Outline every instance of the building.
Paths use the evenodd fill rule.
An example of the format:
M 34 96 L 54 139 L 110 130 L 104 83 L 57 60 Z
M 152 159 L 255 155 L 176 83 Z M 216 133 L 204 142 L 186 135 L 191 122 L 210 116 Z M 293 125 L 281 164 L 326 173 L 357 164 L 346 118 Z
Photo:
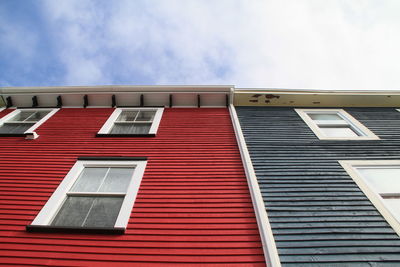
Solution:
M 236 89 L 232 86 L 95 86 L 83 87 L 3 88 L 1 92 L 6 108 L 0 112 L 0 143 L 1 237 L 0 264 L 35 265 L 125 265 L 134 266 L 155 265 L 340 266 L 395 266 L 400 264 L 399 212 L 400 184 L 396 177 L 400 177 L 400 113 L 397 109 L 400 98 L 400 92 L 344 92 L 256 89 Z
M 96 266 L 182 264 L 240 264 L 265 265 L 263 250 L 240 156 L 226 103 L 231 87 L 198 88 L 178 87 L 120 87 L 116 88 L 97 87 L 93 88 L 26 88 L 3 90 L 5 102 L 14 106 L 31 108 L 17 110 L 23 115 L 6 117 L 16 110 L 9 108 L 2 111 L 2 133 L 15 136 L 2 136 L 0 153 L 2 202 L 1 263 L 23 265 L 92 265 Z M 30 126 L 28 121 L 39 121 L 40 126 L 23 133 Z M 108 182 L 108 178 L 118 179 L 119 183 Z M 61 204 L 67 194 L 68 200 Z M 94 178 L 103 177 L 103 182 Z M 129 181 L 133 171 L 133 182 Z
M 395 107 L 399 107 L 399 92 L 367 92 L 353 91 L 343 92 L 287 90 L 238 90 L 235 97 L 237 113 L 265 205 L 282 266 L 400 266 L 400 201 L 400 113 Z

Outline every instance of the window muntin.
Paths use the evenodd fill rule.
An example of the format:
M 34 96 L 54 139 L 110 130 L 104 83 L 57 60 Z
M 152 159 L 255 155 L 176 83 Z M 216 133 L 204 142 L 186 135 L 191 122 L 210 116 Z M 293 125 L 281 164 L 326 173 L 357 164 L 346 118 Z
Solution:
M 57 111 L 59 109 L 17 109 L 4 117 L 0 119 L 0 134 L 24 134 L 29 132 L 33 132 L 37 128 Z
M 100 130 L 97 134 L 104 135 L 155 135 L 157 131 L 161 118 L 163 112 L 163 108 L 125 108 L 123 109 L 116 109 L 107 121 Z
M 399 235 L 400 235 L 400 161 L 392 160 L 387 160 L 385 161 L 380 160 L 376 161 L 340 161 L 340 163 L 375 206 Z
M 300 116 L 313 131 L 319 139 L 341 140 L 374 139 L 380 139 L 349 114 L 341 109 L 296 109 L 296 111 Z
M 146 161 L 108 161 L 86 160 L 77 162 L 70 171 L 31 224 L 31 226 L 40 226 L 74 228 L 85 228 L 90 229 L 99 228 L 126 228 L 137 193 L 144 171 L 146 165 Z

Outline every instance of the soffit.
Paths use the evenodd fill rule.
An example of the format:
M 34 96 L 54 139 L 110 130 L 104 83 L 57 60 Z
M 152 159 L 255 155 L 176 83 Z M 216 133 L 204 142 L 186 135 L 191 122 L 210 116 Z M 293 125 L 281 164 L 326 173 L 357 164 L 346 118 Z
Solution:
M 396 107 L 400 106 L 400 90 L 382 90 L 358 91 L 356 90 L 352 91 L 348 90 L 339 91 L 317 90 L 270 89 L 269 89 L 236 89 L 233 102 L 235 106 L 284 106 L 307 107 Z

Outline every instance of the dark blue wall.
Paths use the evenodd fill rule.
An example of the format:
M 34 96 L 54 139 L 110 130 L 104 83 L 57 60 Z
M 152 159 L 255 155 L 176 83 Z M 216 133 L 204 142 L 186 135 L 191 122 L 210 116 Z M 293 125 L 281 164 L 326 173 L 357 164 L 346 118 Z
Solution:
M 400 113 L 394 108 L 346 108 L 345 110 L 379 136 L 382 140 L 364 141 L 345 141 L 319 140 L 292 108 L 248 107 L 237 107 L 237 112 L 261 189 L 280 257 L 283 266 L 382 266 L 400 266 L 400 238 L 384 219 L 338 162 L 338 160 L 387 159 L 400 159 Z

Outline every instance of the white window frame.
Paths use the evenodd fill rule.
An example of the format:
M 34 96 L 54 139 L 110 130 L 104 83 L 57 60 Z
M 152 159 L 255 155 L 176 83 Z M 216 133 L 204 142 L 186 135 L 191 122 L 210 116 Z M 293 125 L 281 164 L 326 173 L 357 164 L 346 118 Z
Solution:
M 6 122 L 16 116 L 23 111 L 31 111 L 29 112 L 38 111 L 49 111 L 49 113 L 31 127 L 28 129 L 23 133 L 24 135 L 33 134 L 35 130 L 52 116 L 60 109 L 56 108 L 42 108 L 38 109 L 34 108 L 29 108 L 31 109 L 17 109 L 8 114 L 0 119 L 0 126 L 1 126 Z M 2 133 L 5 134 L 7 133 Z M 1 133 L 0 136 L 2 135 Z
M 50 224 L 54 217 L 58 212 L 67 196 L 67 194 L 85 167 L 118 167 L 135 168 L 133 175 L 129 184 L 115 224 L 113 228 L 122 228 L 126 229 L 131 213 L 139 188 L 146 167 L 147 161 L 143 160 L 138 161 L 132 160 L 78 160 L 71 169 L 60 184 L 44 206 L 31 224 L 34 226 L 47 226 L 51 227 Z
M 156 111 L 151 127 L 148 134 L 152 135 L 156 135 L 161 120 L 164 109 L 165 108 L 116 108 L 102 127 L 97 134 L 108 135 L 114 125 L 114 123 L 122 112 L 123 111 Z M 127 133 L 126 135 L 132 135 L 128 133 Z M 125 134 L 120 134 L 123 135 Z
M 320 140 L 376 140 L 381 139 L 371 131 L 357 120 L 344 110 L 342 109 L 294 109 L 298 114 L 308 126 Z M 355 133 L 361 136 L 347 137 L 331 137 L 327 136 L 322 132 L 320 128 L 316 123 L 308 114 L 312 113 L 323 114 L 335 114 L 339 116 L 345 121 L 340 125 L 345 125 L 350 127 Z
M 382 168 L 387 167 L 400 167 L 400 160 L 343 160 L 339 162 L 341 165 L 373 204 L 386 220 L 400 237 L 400 220 L 396 219 L 392 212 L 387 206 L 384 200 L 381 196 L 362 176 L 358 171 L 357 168 L 368 167 Z

